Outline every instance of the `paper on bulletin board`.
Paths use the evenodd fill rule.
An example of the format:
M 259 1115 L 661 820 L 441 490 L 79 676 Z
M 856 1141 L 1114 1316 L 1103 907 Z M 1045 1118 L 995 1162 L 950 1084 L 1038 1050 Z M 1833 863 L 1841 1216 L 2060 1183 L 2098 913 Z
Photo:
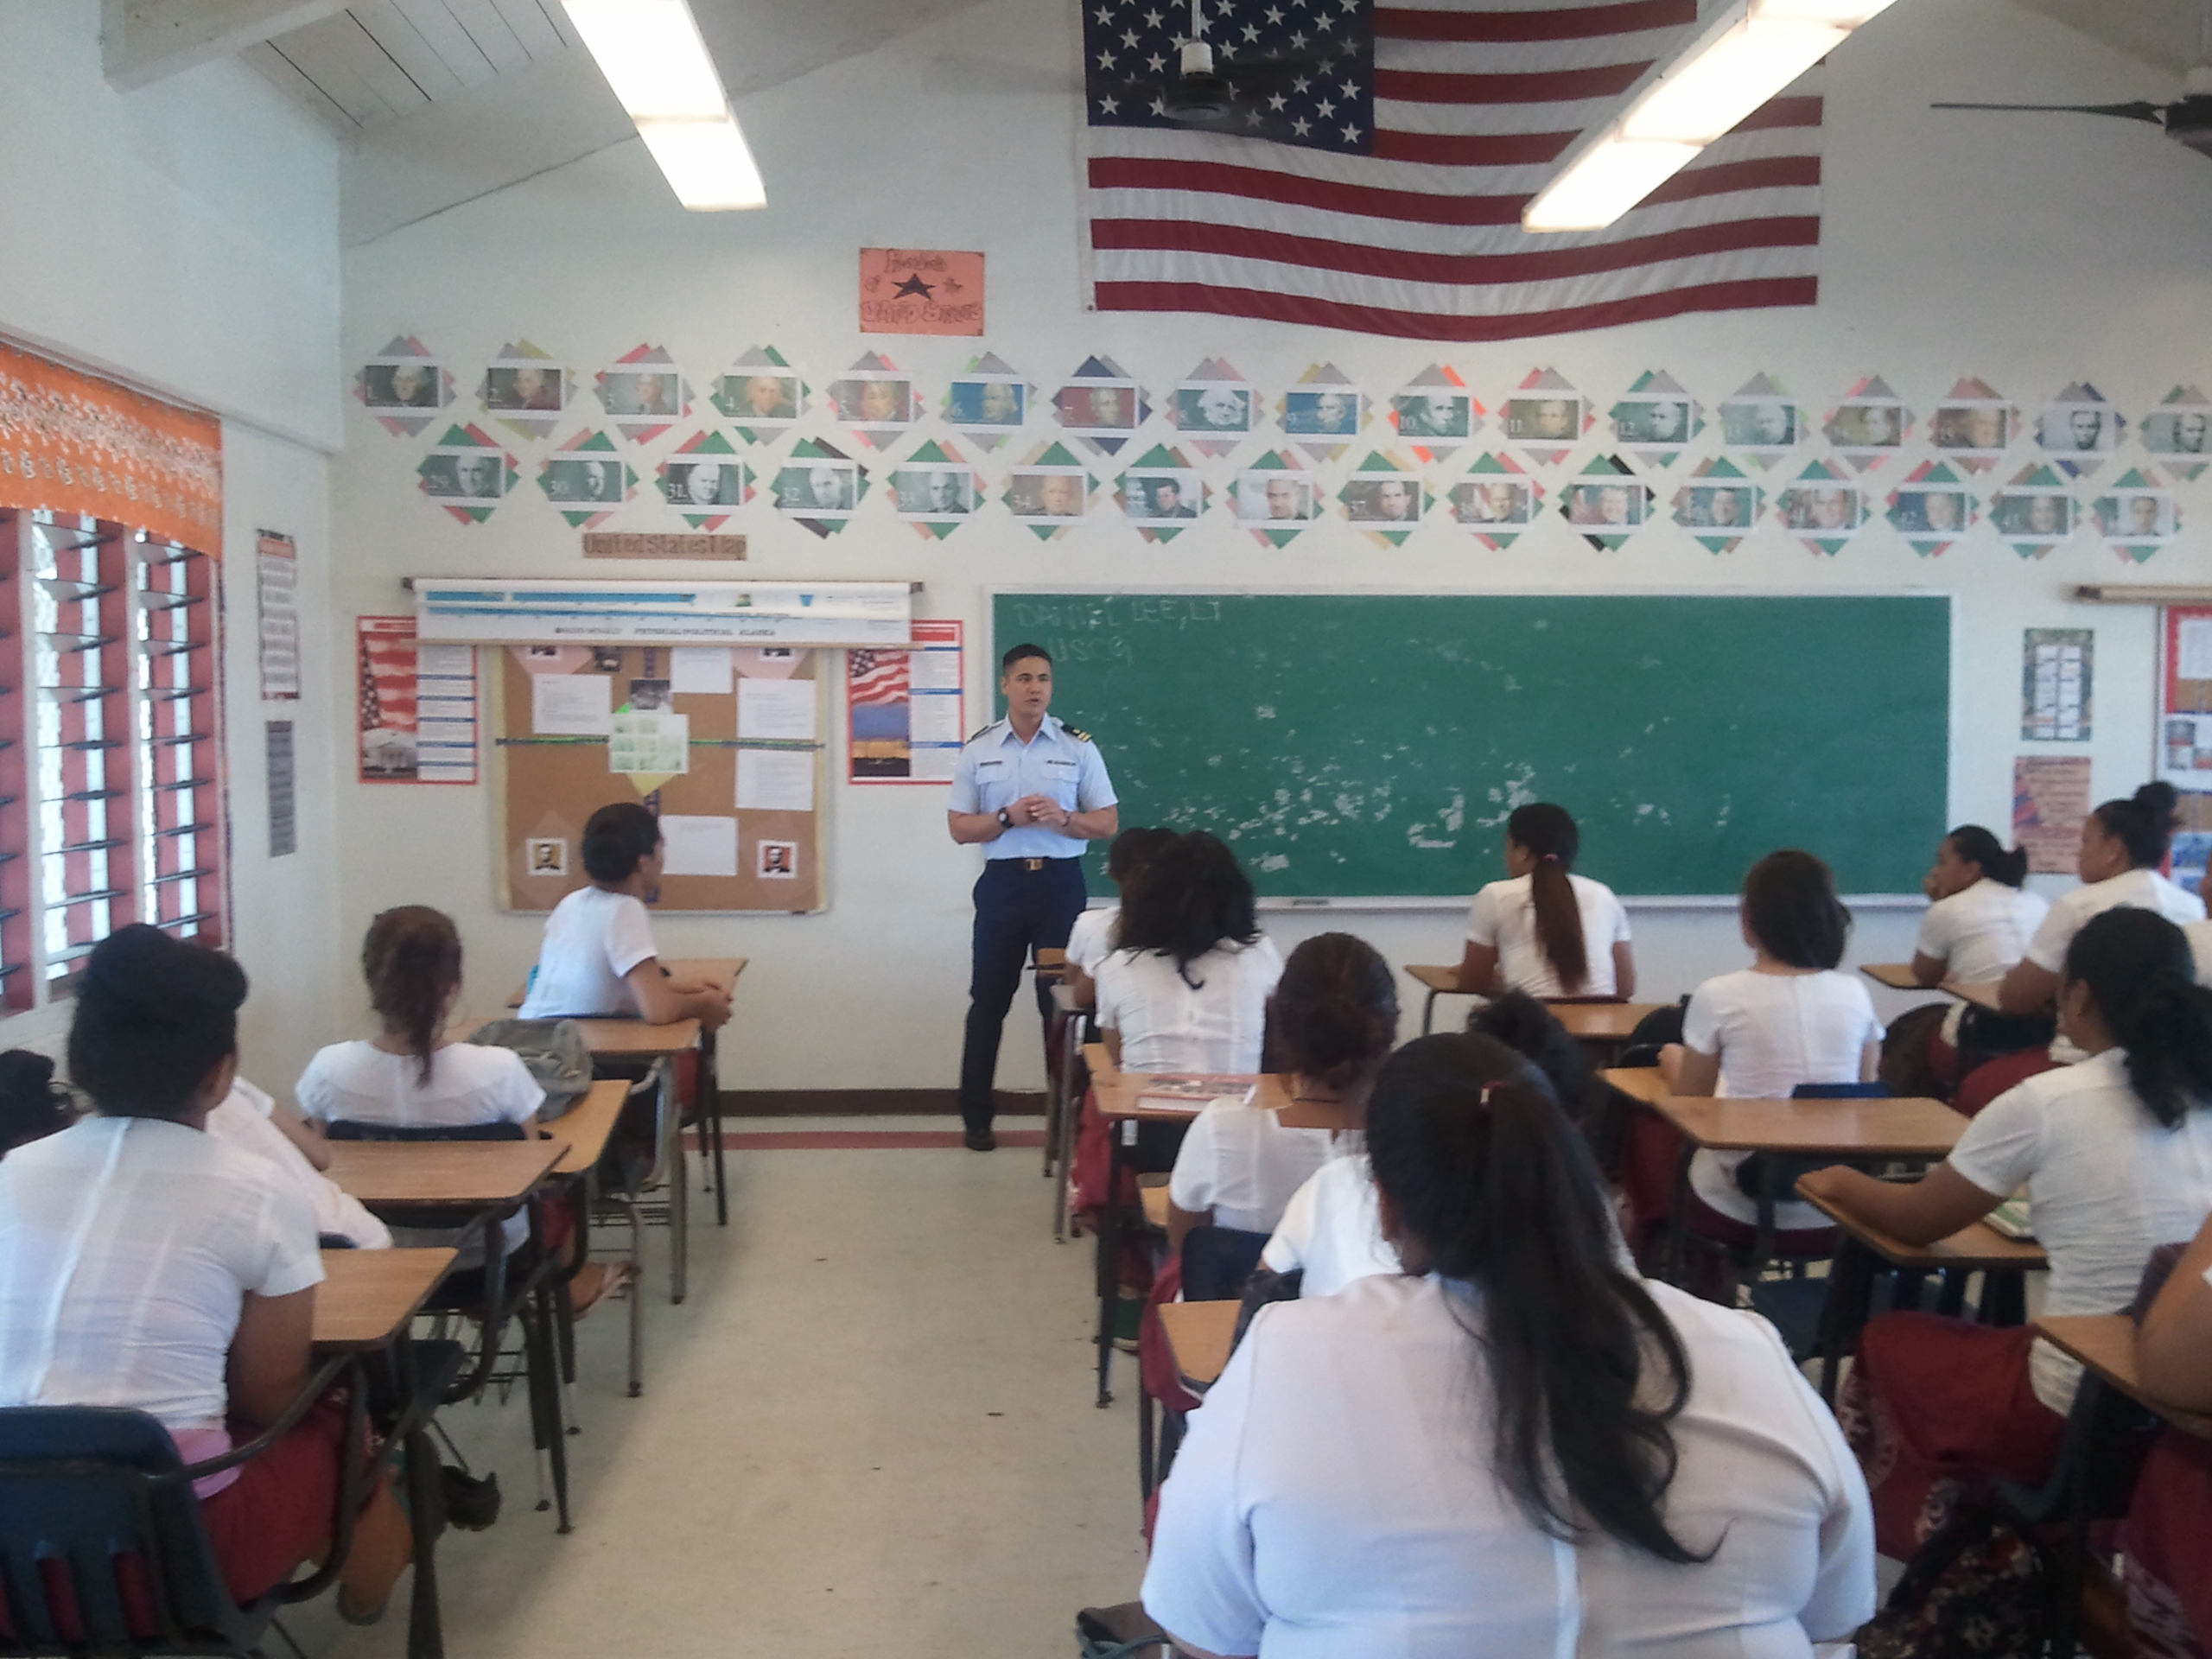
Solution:
M 689 716 L 658 709 L 640 710 L 630 709 L 612 715 L 608 749 L 609 770 L 617 774 L 664 777 L 687 773 L 690 769 Z
M 729 646 L 689 647 L 678 646 L 670 651 L 671 694 L 728 696 L 731 694 L 734 662 Z
M 740 749 L 737 755 L 734 804 L 738 810 L 810 811 L 814 808 L 815 757 L 811 750 Z
M 2157 775 L 2179 791 L 2179 825 L 2172 842 L 2171 878 L 2187 890 L 2202 894 L 2209 861 L 2212 863 L 2212 607 L 2176 607 L 2162 609 Z
M 848 782 L 857 784 L 940 783 L 949 781 L 965 735 L 962 621 L 917 620 L 912 624 L 915 648 L 905 651 L 856 650 L 847 652 Z
M 2025 741 L 2088 741 L 2092 734 L 2092 688 L 2094 631 L 2088 629 L 2027 629 L 2024 632 L 2022 738 Z
M 540 674 L 531 676 L 533 733 L 537 735 L 609 735 L 613 728 L 613 678 L 602 674 Z
M 738 682 L 738 734 L 740 738 L 812 741 L 817 736 L 817 688 L 814 681 L 747 677 Z
M 2019 756 L 2014 762 L 2012 831 L 2014 843 L 2027 852 L 2031 873 L 2067 874 L 2075 872 L 2082 829 L 2090 808 L 2091 763 L 2088 756 Z
M 664 847 L 663 874 L 733 877 L 738 875 L 738 820 L 734 817 L 662 814 L 658 820 Z

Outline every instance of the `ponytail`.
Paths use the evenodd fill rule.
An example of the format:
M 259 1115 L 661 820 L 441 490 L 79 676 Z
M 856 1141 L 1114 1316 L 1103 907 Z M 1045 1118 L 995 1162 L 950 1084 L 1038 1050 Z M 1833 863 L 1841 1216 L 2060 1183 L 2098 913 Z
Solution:
M 2173 786 L 2161 780 L 2143 785 L 2126 800 L 2113 799 L 2096 806 L 2093 814 L 2105 835 L 2122 842 L 2133 868 L 2153 868 L 2165 860 L 2174 830 L 2178 826 L 2177 794 Z
M 461 982 L 462 951 L 455 925 L 444 913 L 427 906 L 410 906 L 387 910 L 373 919 L 364 943 L 362 963 L 373 1007 L 389 1030 L 403 1037 L 418 1062 L 418 1084 L 426 1087 L 431 1080 L 434 1054 L 449 997 Z
M 1578 994 L 1590 980 L 1587 945 L 1577 899 L 1569 876 L 1579 849 L 1579 833 L 1573 819 L 1561 806 L 1536 802 L 1516 808 L 1507 819 L 1507 837 L 1536 860 L 1531 876 L 1531 894 L 1538 944 L 1564 994 Z
M 2017 889 L 2021 887 L 2028 872 L 2028 855 L 2024 848 L 2016 847 L 2007 851 L 1991 831 L 1980 824 L 1966 824 L 1952 830 L 1947 837 L 1960 861 L 1978 866 L 1985 877 Z
M 2183 931 L 2153 911 L 2123 906 L 2095 915 L 2077 931 L 2066 954 L 2065 979 L 2085 984 L 2114 1041 L 2124 1049 L 2130 1088 L 2165 1128 L 2176 1128 L 2190 1112 L 2212 1101 L 2212 992 L 2195 982 L 2191 950 Z
M 1585 1143 L 1565 1118 L 1542 1076 L 1503 1045 L 1481 1036 L 1443 1034 L 1416 1039 L 1385 1063 L 1368 1107 L 1367 1144 L 1376 1183 L 1400 1219 L 1408 1264 L 1474 1288 L 1480 1310 L 1477 1351 L 1487 1372 L 1496 1413 L 1492 1472 L 1534 1524 L 1550 1537 L 1576 1542 L 1599 1533 L 1675 1565 L 1704 1561 L 1669 1529 L 1663 1504 L 1679 1462 L 1670 1423 L 1684 1408 L 1691 1385 L 1688 1357 L 1677 1334 L 1641 1281 L 1618 1268 L 1605 1190 Z

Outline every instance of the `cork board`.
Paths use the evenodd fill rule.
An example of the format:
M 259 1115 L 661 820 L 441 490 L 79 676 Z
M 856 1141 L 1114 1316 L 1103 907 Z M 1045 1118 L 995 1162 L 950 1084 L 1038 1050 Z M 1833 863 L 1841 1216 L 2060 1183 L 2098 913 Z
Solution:
M 670 867 L 651 906 L 660 912 L 804 912 L 824 908 L 827 890 L 822 864 L 823 689 L 817 651 L 715 647 L 728 656 L 728 690 L 677 689 L 702 683 L 697 666 L 713 652 L 688 652 L 682 666 L 668 647 L 488 646 L 499 822 L 498 904 L 507 912 L 544 912 L 587 880 L 581 864 L 580 834 L 592 812 L 610 802 L 639 798 L 664 820 Z M 682 716 L 689 730 L 675 744 L 689 769 L 631 775 L 611 769 L 630 725 L 622 714 L 635 709 Z M 556 709 L 576 707 L 575 692 L 614 711 L 615 736 L 561 729 L 589 722 L 560 719 Z M 747 787 L 774 805 L 740 804 L 740 757 L 749 751 L 765 758 Z M 789 734 L 811 702 L 811 738 L 741 732 L 741 699 L 761 730 Z M 536 681 L 548 675 L 569 679 L 550 696 Z M 769 684 L 747 700 L 742 689 L 748 679 Z

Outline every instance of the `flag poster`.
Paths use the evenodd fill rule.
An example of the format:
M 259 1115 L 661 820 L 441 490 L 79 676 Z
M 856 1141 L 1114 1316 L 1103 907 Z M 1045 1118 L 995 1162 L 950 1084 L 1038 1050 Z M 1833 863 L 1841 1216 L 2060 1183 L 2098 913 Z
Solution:
M 1096 310 L 1206 312 L 1420 339 L 1483 342 L 1589 329 L 1695 312 L 1814 304 L 1817 296 L 1822 111 L 1818 69 L 1764 105 L 1608 228 L 1587 232 L 1533 235 L 1521 230 L 1522 212 L 1578 139 L 1616 117 L 1630 88 L 1698 27 L 1698 0 L 1305 0 L 1207 6 L 1205 31 L 1219 78 L 1210 85 L 1182 75 L 1179 43 L 1192 25 L 1185 10 L 1143 0 L 1083 0 L 1087 111 L 1081 155 L 1088 298 Z
M 965 737 L 962 621 L 915 620 L 912 624 L 912 649 L 856 649 L 848 652 L 846 682 L 849 727 L 849 781 L 856 784 L 914 784 L 948 782 Z
M 359 779 L 364 783 L 474 784 L 477 780 L 477 685 L 474 645 L 443 644 L 418 645 L 413 615 L 357 617 Z

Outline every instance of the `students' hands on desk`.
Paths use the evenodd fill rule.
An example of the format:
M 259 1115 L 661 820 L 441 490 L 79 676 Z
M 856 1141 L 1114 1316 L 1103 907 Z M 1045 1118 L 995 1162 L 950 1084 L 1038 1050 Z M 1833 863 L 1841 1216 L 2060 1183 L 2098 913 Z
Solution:
M 666 1025 L 687 1019 L 697 1019 L 705 1031 L 718 1031 L 729 1019 L 734 988 L 702 978 L 671 977 L 656 958 L 636 965 L 625 977 L 637 1001 L 641 1018 L 648 1024 Z
M 1806 1173 L 1796 1183 L 1799 1192 L 1842 1209 L 1876 1229 L 1909 1244 L 1923 1245 L 1945 1238 L 1986 1216 L 2002 1202 L 2002 1195 L 1991 1194 L 1974 1185 L 1947 1162 L 1936 1165 L 1922 1180 L 1908 1183 L 1885 1181 L 1846 1166 L 1836 1166 Z

